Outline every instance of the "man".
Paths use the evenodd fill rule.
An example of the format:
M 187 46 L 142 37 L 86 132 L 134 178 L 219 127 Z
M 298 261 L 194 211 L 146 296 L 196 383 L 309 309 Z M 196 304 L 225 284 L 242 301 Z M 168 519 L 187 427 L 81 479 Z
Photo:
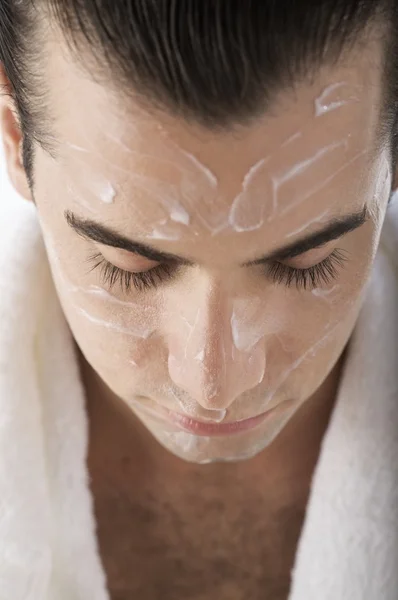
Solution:
M 32 524 L 32 506 L 38 506 L 31 553 L 37 561 L 1 559 L 9 598 L 211 598 L 224 599 L 395 598 L 397 538 L 376 563 L 381 574 L 365 584 L 356 570 L 367 570 L 370 541 L 378 542 L 386 524 L 377 512 L 377 533 L 368 531 L 353 553 L 347 542 L 367 524 L 358 502 L 358 521 L 338 507 L 353 500 L 346 488 L 347 472 L 367 510 L 372 504 L 359 484 L 368 465 L 372 492 L 385 457 L 375 451 L 383 431 L 388 438 L 389 457 L 397 447 L 397 434 L 386 432 L 386 423 L 396 423 L 395 333 L 396 267 L 389 250 L 378 251 L 392 191 L 396 188 L 396 105 L 398 21 L 394 2 L 327 1 L 313 2 L 166 1 L 116 2 L 41 0 L 19 3 L 2 0 L 0 42 L 4 92 L 1 111 L 8 174 L 17 192 L 34 203 L 41 236 L 8 234 L 7 252 L 26 266 L 12 277 L 25 291 L 4 294 L 6 330 L 20 350 L 9 352 L 3 393 L 16 407 L 21 396 L 40 407 L 27 430 L 32 472 L 32 505 L 10 512 L 20 520 L 18 547 Z M 394 527 L 397 523 L 392 497 L 385 489 L 382 517 Z M 375 388 L 380 399 L 382 422 L 373 416 Z M 28 323 L 24 327 L 12 317 L 17 303 Z M 35 563 L 35 596 L 25 590 Z M 340 556 L 344 567 L 330 571 L 331 556 Z M 7 481 L 17 478 L 10 461 L 3 470 Z M 90 510 L 92 497 L 98 530 L 95 542 Z M 318 463 L 317 493 L 309 493 Z M 311 540 L 319 526 L 319 556 Z M 369 351 L 381 347 L 370 370 Z M 17 505 L 24 494 L 13 483 Z M 37 522 L 43 522 L 43 538 L 39 544 Z M 320 530 L 323 513 L 329 529 Z M 42 235 L 47 254 L 39 253 Z M 43 271 L 48 257 L 51 278 Z M 328 489 L 338 496 L 334 507 Z

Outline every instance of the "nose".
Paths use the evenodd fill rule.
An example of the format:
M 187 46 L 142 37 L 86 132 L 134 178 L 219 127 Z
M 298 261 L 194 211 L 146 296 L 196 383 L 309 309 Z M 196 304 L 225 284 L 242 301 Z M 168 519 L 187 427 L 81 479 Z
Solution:
M 227 409 L 240 395 L 256 386 L 263 379 L 265 367 L 265 356 L 264 339 L 259 339 L 252 346 L 243 348 L 236 344 L 236 336 L 233 335 L 232 304 L 230 297 L 219 286 L 195 295 L 185 306 L 183 310 L 172 319 L 173 327 L 168 340 L 168 369 L 171 380 L 192 399 L 208 410 Z

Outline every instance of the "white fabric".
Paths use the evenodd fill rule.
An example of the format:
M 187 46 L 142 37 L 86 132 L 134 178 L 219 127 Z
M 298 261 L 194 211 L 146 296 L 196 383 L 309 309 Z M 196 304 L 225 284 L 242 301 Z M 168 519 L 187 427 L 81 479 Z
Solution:
M 95 535 L 95 528 L 85 460 L 88 428 L 84 399 L 71 337 L 53 287 L 34 207 L 17 199 L 7 206 L 0 200 L 0 600 L 106 600 L 108 596 Z M 296 558 L 290 600 L 397 600 L 398 594 L 398 210 L 393 208 L 388 219 L 370 287 L 352 340 L 340 391 L 314 475 L 310 499 Z

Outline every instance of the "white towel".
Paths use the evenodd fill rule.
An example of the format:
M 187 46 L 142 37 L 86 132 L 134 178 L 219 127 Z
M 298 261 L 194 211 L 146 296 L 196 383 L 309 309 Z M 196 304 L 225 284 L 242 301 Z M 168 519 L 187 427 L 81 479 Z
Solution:
M 16 198 L 10 207 L 0 206 L 0 600 L 105 600 L 109 598 L 96 540 L 92 498 L 89 491 L 86 461 L 88 427 L 82 388 L 72 340 L 54 289 L 34 207 Z M 314 474 L 311 493 L 295 563 L 290 600 L 397 600 L 398 596 L 398 230 L 398 211 L 393 208 L 387 222 L 372 281 L 352 340 L 340 391 Z
M 389 210 L 370 286 L 352 339 L 338 396 L 313 477 L 307 512 L 296 556 L 292 589 L 289 600 L 398 600 L 398 208 L 395 201 Z

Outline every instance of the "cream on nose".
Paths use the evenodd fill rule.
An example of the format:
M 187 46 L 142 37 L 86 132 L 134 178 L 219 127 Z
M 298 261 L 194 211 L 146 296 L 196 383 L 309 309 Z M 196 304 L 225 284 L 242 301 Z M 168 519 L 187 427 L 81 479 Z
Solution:
M 180 322 L 170 334 L 168 348 L 169 352 L 168 367 L 170 377 L 176 385 L 204 408 L 210 410 L 226 409 L 242 394 L 259 384 L 265 373 L 265 340 L 260 338 L 248 348 L 238 348 L 231 325 L 232 315 L 230 303 L 221 294 L 210 294 L 196 311 L 195 317 L 190 319 L 181 315 Z

